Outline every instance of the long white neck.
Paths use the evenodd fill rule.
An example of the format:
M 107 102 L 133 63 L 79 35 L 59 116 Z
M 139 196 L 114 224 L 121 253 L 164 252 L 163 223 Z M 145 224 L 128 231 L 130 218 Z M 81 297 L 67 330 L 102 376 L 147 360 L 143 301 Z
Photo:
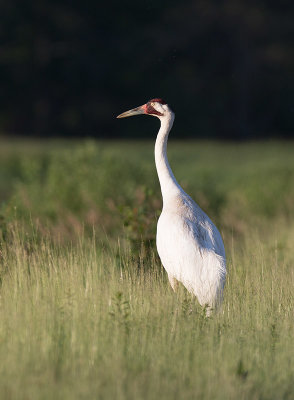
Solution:
M 172 112 L 159 119 L 161 122 L 161 126 L 157 135 L 155 146 L 155 161 L 157 172 L 159 179 L 163 200 L 163 205 L 183 191 L 182 189 L 176 180 L 169 164 L 167 157 L 167 144 L 168 136 L 173 124 L 175 115 Z

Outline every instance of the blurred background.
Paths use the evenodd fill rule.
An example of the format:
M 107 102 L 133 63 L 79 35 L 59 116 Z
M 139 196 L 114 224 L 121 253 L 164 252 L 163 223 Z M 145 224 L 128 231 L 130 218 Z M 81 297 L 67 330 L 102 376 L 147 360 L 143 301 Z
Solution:
M 104 2 L 67 0 L 13 1 L 0 3 L 1 22 L 0 69 L 1 88 L 0 101 L 0 134 L 42 137 L 46 136 L 111 138 L 127 138 L 154 137 L 155 123 L 152 119 L 134 119 L 130 124 L 115 120 L 116 114 L 144 103 L 152 97 L 163 97 L 177 113 L 177 119 L 173 137 L 210 138 L 240 140 L 264 138 L 293 138 L 294 53 L 293 48 L 293 1 L 204 0 L 164 1 L 109 0 Z
M 276 224 L 290 226 L 289 220 L 294 213 L 294 142 L 286 140 L 294 137 L 293 115 L 294 101 L 293 2 L 229 0 L 141 1 L 70 1 L 62 0 L 22 1 L 13 0 L 0 3 L 0 82 L 0 239 L 9 237 L 12 223 L 19 222 L 25 226 L 24 233 L 32 238 L 46 236 L 59 240 L 79 240 L 82 233 L 91 237 L 94 226 L 100 241 L 128 237 L 134 254 L 142 243 L 154 246 L 157 219 L 161 209 L 161 195 L 153 157 L 154 141 L 159 124 L 157 119 L 145 117 L 117 120 L 116 115 L 156 97 L 164 98 L 176 113 L 175 126 L 172 130 L 168 151 L 169 160 L 179 183 L 207 213 L 221 230 L 226 244 L 233 235 L 246 239 L 251 228 L 266 232 Z

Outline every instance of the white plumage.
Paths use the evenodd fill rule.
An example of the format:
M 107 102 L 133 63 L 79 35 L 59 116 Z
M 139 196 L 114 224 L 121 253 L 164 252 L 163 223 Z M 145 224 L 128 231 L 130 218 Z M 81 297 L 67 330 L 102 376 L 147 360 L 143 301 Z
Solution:
M 161 99 L 153 99 L 144 105 L 121 114 L 117 118 L 122 118 L 139 114 L 146 114 L 156 116 L 160 119 L 161 124 L 155 144 L 155 162 L 160 183 L 163 201 L 163 208 L 157 226 L 157 235 L 156 240 L 158 252 L 162 263 L 167 272 L 171 286 L 175 290 L 178 281 L 182 283 L 190 293 L 194 294 L 202 306 L 207 306 L 207 311 L 218 307 L 222 300 L 226 274 L 225 250 L 220 233 L 210 219 L 181 187 L 176 180 L 169 165 L 167 157 L 167 140 L 174 121 L 174 114 L 166 103 Z

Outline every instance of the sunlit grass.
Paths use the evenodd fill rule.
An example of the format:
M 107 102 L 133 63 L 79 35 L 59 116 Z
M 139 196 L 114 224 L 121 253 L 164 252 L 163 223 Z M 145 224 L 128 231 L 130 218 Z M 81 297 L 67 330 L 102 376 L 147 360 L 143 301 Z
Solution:
M 16 143 L 4 141 L 0 149 L 0 301 L 0 399 L 147 399 L 292 399 L 294 391 L 294 298 L 293 294 L 294 280 L 294 166 L 293 147 L 292 143 L 224 144 L 192 142 L 187 143 L 175 142 L 169 145 L 170 162 L 180 183 L 215 221 L 223 234 L 228 260 L 228 271 L 224 302 L 221 311 L 209 318 L 181 285 L 177 294 L 170 289 L 165 272 L 161 267 L 154 245 L 156 219 L 161 206 L 160 193 L 153 160 L 153 142 L 80 142 Z
M 164 272 L 154 258 L 147 270 L 140 270 L 129 252 L 108 253 L 101 249 L 95 240 L 82 239 L 77 247 L 61 247 L 44 242 L 36 244 L 31 243 L 29 248 L 18 233 L 19 228 L 15 228 L 11 243 L 3 245 L 1 253 L 0 354 L 1 358 L 0 393 L 2 398 L 35 399 L 45 398 L 66 399 L 78 398 L 165 399 L 179 399 L 291 398 L 293 391 L 294 353 L 293 294 L 294 278 L 292 253 L 279 248 L 274 234 L 264 244 L 257 234 L 247 240 L 243 248 L 235 248 L 234 241 L 229 245 L 228 277 L 223 308 L 220 313 L 208 319 L 192 297 L 181 287 L 176 295 L 170 289 Z M 285 247 L 290 246 L 294 235 L 286 240 Z

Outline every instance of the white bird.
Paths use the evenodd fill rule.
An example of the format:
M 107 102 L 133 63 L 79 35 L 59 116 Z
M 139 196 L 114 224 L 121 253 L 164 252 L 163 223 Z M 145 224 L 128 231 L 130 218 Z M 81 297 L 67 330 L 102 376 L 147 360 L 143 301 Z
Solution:
M 140 114 L 144 114 L 159 117 L 161 124 L 155 144 L 155 162 L 162 193 L 163 203 L 163 209 L 158 221 L 156 241 L 159 256 L 168 276 L 171 286 L 174 291 L 180 281 L 189 292 L 196 296 L 201 306 L 205 306 L 207 315 L 221 304 L 226 276 L 226 262 L 224 245 L 220 233 L 210 219 L 181 187 L 175 178 L 167 158 L 167 142 L 169 133 L 172 127 L 175 115 L 170 108 L 162 99 L 156 98 L 141 106 L 120 114 L 117 118 L 123 118 Z

